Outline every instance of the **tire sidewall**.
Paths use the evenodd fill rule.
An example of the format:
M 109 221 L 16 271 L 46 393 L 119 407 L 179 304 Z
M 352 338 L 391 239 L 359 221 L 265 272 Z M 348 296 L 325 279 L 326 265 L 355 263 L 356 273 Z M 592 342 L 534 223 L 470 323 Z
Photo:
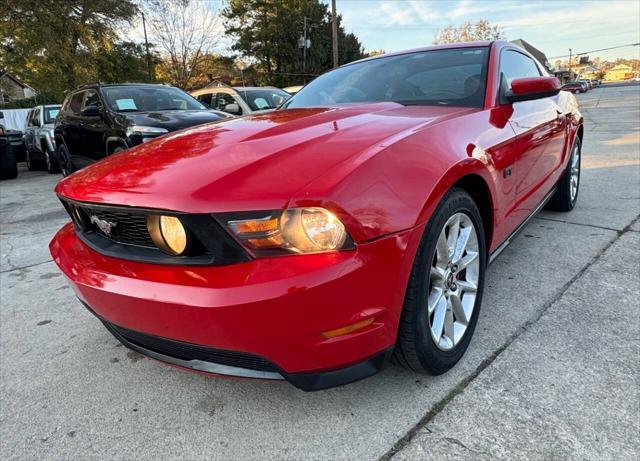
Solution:
M 73 173 L 74 170 L 69 153 L 64 144 L 59 146 L 57 156 L 61 172 L 63 176 L 67 176 Z
M 416 343 L 416 352 L 423 367 L 434 374 L 444 373 L 459 361 L 468 347 L 474 332 L 479 314 L 482 300 L 487 256 L 485 237 L 482 221 L 479 211 L 472 198 L 465 192 L 459 189 L 451 189 L 440 203 L 433 216 L 426 228 L 424 233 L 425 245 L 417 266 L 416 305 L 413 310 L 415 316 L 414 320 Z M 455 213 L 463 213 L 471 219 L 477 233 L 480 257 L 480 264 L 478 286 L 473 314 L 463 338 L 452 350 L 445 351 L 437 347 L 431 335 L 427 307 L 430 267 L 435 253 L 437 239 L 448 219 Z
M 574 208 L 577 202 L 579 195 L 580 190 L 581 174 L 581 163 L 582 159 L 581 144 L 580 138 L 576 135 L 572 148 L 570 152 L 566 173 L 568 188 L 567 186 L 568 202 L 570 205 L 570 209 Z M 573 153 L 577 146 L 578 152 L 578 181 L 576 193 L 575 197 L 571 200 L 571 170 L 573 155 Z

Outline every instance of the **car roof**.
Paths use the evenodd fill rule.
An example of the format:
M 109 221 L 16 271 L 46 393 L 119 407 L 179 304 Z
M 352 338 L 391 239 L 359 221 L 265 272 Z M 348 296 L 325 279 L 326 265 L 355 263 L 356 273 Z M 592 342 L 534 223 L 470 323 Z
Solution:
M 248 91 L 255 90 L 274 89 L 280 89 L 272 86 L 264 86 L 262 87 L 232 87 L 234 90 L 239 91 Z

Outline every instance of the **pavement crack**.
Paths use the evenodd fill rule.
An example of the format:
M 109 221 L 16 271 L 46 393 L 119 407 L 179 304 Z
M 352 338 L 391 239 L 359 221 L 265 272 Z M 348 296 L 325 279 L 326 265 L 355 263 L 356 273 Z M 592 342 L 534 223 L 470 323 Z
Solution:
M 536 219 L 549 221 L 561 223 L 574 225 L 588 227 L 605 230 L 613 231 L 618 233 L 622 230 L 605 226 L 575 222 L 564 220 L 546 217 L 542 217 L 538 216 Z M 633 219 L 635 223 L 635 220 L 639 217 Z
M 621 230 L 610 229 L 615 231 L 616 235 L 569 280 L 559 289 L 557 293 L 538 310 L 535 315 L 518 328 L 513 334 L 508 337 L 504 343 L 486 358 L 469 374 L 464 378 L 440 400 L 402 437 L 385 453 L 380 457 L 378 461 L 388 461 L 409 444 L 421 430 L 427 426 L 455 397 L 463 393 L 468 386 L 488 367 L 517 339 L 539 321 L 552 305 L 557 302 L 576 281 L 592 266 L 601 258 L 603 254 L 625 234 L 633 230 L 631 228 L 640 217 L 636 218 Z
M 13 267 L 13 266 L 9 269 L 0 271 L 0 275 L 1 274 L 7 273 L 15 271 L 19 271 L 33 267 L 34 267 L 49 263 L 53 261 L 52 259 L 48 259 L 48 260 L 23 266 L 19 267 Z

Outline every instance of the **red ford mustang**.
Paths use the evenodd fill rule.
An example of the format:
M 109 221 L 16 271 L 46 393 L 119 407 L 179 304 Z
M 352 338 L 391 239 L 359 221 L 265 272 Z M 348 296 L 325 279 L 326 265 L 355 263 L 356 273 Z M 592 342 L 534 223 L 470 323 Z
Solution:
M 50 244 L 51 253 L 84 304 L 129 348 L 173 365 L 212 374 L 286 380 L 303 390 L 316 390 L 354 381 L 376 373 L 390 358 L 419 373 L 441 374 L 456 364 L 470 343 L 480 310 L 486 266 L 544 204 L 557 210 L 571 211 L 577 199 L 583 126 L 576 100 L 526 52 L 506 42 L 479 42 L 427 48 L 385 55 L 346 65 L 319 77 L 273 113 L 230 120 L 173 133 L 100 162 L 61 181 L 55 189 L 73 221 L 62 228 Z

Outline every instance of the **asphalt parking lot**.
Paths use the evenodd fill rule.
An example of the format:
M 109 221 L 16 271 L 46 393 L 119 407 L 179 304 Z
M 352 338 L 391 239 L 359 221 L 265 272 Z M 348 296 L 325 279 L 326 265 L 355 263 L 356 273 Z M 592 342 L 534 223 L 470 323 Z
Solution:
M 466 356 L 452 371 L 441 377 L 420 376 L 395 367 L 355 384 L 316 393 L 304 393 L 283 382 L 239 381 L 197 375 L 163 366 L 121 346 L 77 300 L 49 256 L 48 241 L 68 218 L 51 190 L 60 176 L 20 169 L 19 179 L 0 183 L 0 390 L 0 459 L 172 458 L 207 459 L 517 459 L 637 459 L 640 455 L 640 203 L 640 85 L 605 85 L 578 97 L 586 120 L 581 187 L 577 208 L 569 214 L 542 212 L 490 267 L 479 325 Z

